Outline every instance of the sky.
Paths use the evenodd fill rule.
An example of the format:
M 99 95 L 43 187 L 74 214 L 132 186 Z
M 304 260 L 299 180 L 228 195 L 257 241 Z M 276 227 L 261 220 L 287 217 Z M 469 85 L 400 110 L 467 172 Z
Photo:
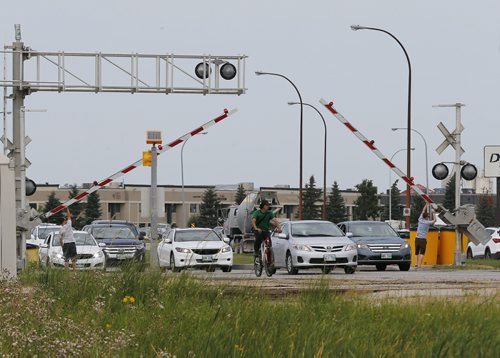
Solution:
M 337 181 L 341 189 L 353 188 L 364 179 L 371 179 L 381 193 L 389 187 L 389 168 L 318 103 L 320 98 L 335 102 L 336 108 L 388 158 L 406 146 L 406 131 L 392 132 L 391 127 L 407 127 L 408 66 L 403 52 L 395 40 L 384 33 L 366 30 L 353 32 L 349 25 L 356 24 L 387 30 L 399 39 L 409 54 L 412 70 L 412 127 L 425 137 L 428 147 L 429 173 L 435 163 L 454 160 L 454 151 L 449 147 L 439 156 L 435 150 L 444 138 L 436 126 L 441 121 L 451 132 L 455 127 L 455 108 L 432 108 L 437 104 L 465 103 L 462 113 L 464 159 L 482 171 L 484 167 L 483 147 L 499 143 L 498 99 L 500 92 L 500 2 L 492 0 L 466 1 L 335 0 L 297 1 L 232 0 L 194 1 L 111 0 L 61 1 L 2 1 L 0 16 L 0 37 L 5 45 L 14 41 L 14 24 L 21 24 L 23 44 L 39 51 L 237 55 L 247 54 L 245 81 L 247 92 L 242 95 L 64 93 L 50 92 L 28 95 L 25 102 L 26 109 L 47 109 L 45 113 L 30 112 L 26 113 L 26 132 L 32 140 L 25 153 L 32 163 L 26 174 L 37 183 L 78 184 L 103 179 L 139 159 L 148 146 L 145 142 L 145 130 L 162 130 L 164 142 L 169 142 L 222 113 L 223 108 L 238 108 L 237 113 L 186 144 L 183 154 L 185 185 L 209 185 L 253 182 L 256 186 L 299 185 L 300 106 L 289 106 L 286 102 L 299 100 L 290 83 L 277 77 L 254 75 L 257 70 L 280 73 L 290 78 L 300 90 L 304 102 L 315 105 L 323 113 L 328 129 L 327 158 L 327 187 Z M 323 122 L 311 108 L 304 108 L 303 149 L 303 182 L 314 174 L 318 187 L 323 187 Z M 159 156 L 158 183 L 162 185 L 181 185 L 180 146 Z M 412 175 L 417 183 L 426 184 L 425 144 L 418 135 L 412 135 Z M 139 168 L 123 177 L 125 184 L 149 184 L 150 168 Z M 404 150 L 394 156 L 394 163 L 406 172 L 406 156 Z M 441 183 L 429 175 L 430 188 L 440 187 Z M 8 116 L 8 136 L 13 127 Z

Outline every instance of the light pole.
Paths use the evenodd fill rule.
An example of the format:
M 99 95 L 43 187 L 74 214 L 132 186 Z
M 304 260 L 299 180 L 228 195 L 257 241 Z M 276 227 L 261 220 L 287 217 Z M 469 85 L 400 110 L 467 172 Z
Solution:
M 424 143 L 425 149 L 425 157 L 426 177 L 426 191 L 427 197 L 429 194 L 429 179 L 428 170 L 429 166 L 428 165 L 428 149 L 427 144 L 425 138 L 420 132 L 415 129 L 411 129 L 411 130 L 419 135 L 422 139 Z M 406 128 L 392 128 L 393 131 L 402 130 L 408 129 Z
M 326 182 L 327 160 L 327 129 L 326 122 L 323 116 L 319 110 L 314 106 L 308 103 L 301 103 L 304 105 L 310 107 L 316 111 L 322 119 L 324 127 L 324 153 L 323 158 L 324 156 L 323 167 L 323 211 L 322 216 L 323 220 L 326 220 Z M 288 102 L 289 105 L 295 105 L 300 104 L 299 102 Z
M 290 79 L 283 75 L 276 73 L 257 71 L 254 73 L 258 76 L 263 75 L 268 75 L 280 77 L 286 80 L 293 86 L 297 93 L 299 98 L 300 108 L 300 138 L 299 161 L 299 220 L 302 220 L 302 196 L 303 184 L 302 180 L 303 176 L 303 103 L 301 95 L 298 89 L 295 85 Z
M 187 137 L 189 138 L 185 140 L 181 148 L 181 171 L 182 191 L 182 210 L 184 214 L 185 206 L 185 198 L 184 183 L 184 179 L 183 160 L 183 153 L 184 147 L 190 138 L 192 138 L 192 135 L 191 137 Z M 207 135 L 207 132 L 201 132 L 197 134 Z M 187 223 L 184 223 L 184 227 L 185 225 Z
M 391 221 L 392 219 L 392 181 L 392 175 L 391 177 L 392 170 L 393 169 L 389 168 L 389 220 L 391 227 L 392 225 Z M 393 153 L 390 160 L 391 162 L 392 163 L 394 156 L 400 152 L 405 151 L 408 149 L 406 148 L 402 148 Z M 411 148 L 409 149 L 413 151 L 416 148 Z M 409 226 L 406 227 L 409 228 Z
M 406 50 L 402 44 L 394 35 L 387 31 L 382 29 L 357 25 L 351 25 L 351 29 L 354 31 L 361 30 L 370 30 L 382 32 L 388 35 L 394 39 L 399 45 L 402 49 L 405 55 L 408 65 L 409 72 L 408 83 L 408 98 L 407 121 L 407 169 L 406 176 L 411 180 L 411 139 L 411 77 L 411 65 L 410 60 L 408 54 Z M 410 190 L 410 185 L 407 183 L 406 208 L 410 208 L 411 201 Z M 409 215 L 406 219 L 406 224 L 408 228 L 410 224 L 410 218 Z

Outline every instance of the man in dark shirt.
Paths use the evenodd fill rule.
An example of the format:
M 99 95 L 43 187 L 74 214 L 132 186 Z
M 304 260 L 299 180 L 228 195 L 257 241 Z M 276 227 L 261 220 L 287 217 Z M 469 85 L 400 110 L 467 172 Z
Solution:
M 270 206 L 269 202 L 267 200 L 263 200 L 260 205 L 260 209 L 253 212 L 252 217 L 252 226 L 255 234 L 254 249 L 254 255 L 258 257 L 260 249 L 263 240 L 270 235 L 270 223 L 272 222 L 278 232 L 281 232 L 278 220 L 274 217 L 274 213 L 269 210 Z

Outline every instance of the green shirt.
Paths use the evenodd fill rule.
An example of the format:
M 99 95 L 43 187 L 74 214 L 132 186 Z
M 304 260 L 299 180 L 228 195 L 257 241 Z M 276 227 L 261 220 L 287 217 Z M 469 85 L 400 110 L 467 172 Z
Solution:
M 270 225 L 270 221 L 275 218 L 274 217 L 274 213 L 271 211 L 263 212 L 259 209 L 260 210 L 255 210 L 252 215 L 252 217 L 256 219 L 256 226 L 261 229 L 265 231 L 269 231 Z

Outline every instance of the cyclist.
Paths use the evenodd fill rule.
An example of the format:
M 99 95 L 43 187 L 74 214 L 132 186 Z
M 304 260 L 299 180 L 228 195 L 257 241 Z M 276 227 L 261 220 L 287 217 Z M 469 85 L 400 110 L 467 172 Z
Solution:
M 267 200 L 263 200 L 260 204 L 260 209 L 253 212 L 252 217 L 252 225 L 254 232 L 255 236 L 254 247 L 254 253 L 255 257 L 259 257 L 260 248 L 262 243 L 264 239 L 270 236 L 270 223 L 272 222 L 278 232 L 282 232 L 281 231 L 278 220 L 274 217 L 274 213 L 270 210 L 269 211 L 270 205 Z

